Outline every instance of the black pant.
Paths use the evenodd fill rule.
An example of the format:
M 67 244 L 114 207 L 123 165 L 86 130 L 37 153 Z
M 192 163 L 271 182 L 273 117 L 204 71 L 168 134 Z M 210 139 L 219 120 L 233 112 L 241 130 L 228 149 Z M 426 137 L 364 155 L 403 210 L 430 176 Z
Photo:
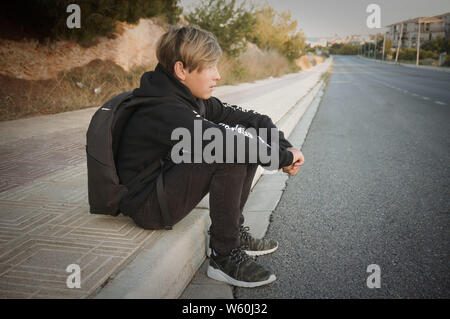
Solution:
M 227 254 L 233 249 L 239 246 L 239 227 L 244 223 L 243 209 L 249 195 L 252 182 L 258 166 L 257 164 L 216 163 L 209 164 L 205 163 L 182 163 L 176 165 L 164 174 L 164 187 L 168 201 L 168 208 L 171 219 L 174 225 L 192 211 L 205 195 L 210 192 L 210 206 L 211 228 L 210 246 L 220 254 Z M 161 213 L 155 188 L 141 209 L 131 216 L 137 225 L 145 229 L 163 229 Z

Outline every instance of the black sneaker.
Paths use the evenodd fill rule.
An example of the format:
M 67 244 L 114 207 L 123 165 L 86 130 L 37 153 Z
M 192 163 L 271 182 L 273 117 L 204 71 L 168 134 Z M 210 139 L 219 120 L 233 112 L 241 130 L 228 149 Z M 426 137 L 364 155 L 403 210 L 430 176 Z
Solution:
M 278 242 L 271 240 L 253 238 L 249 232 L 249 227 L 245 227 L 241 226 L 240 229 L 240 241 L 241 247 L 248 255 L 253 256 L 259 256 L 271 253 L 278 249 Z
M 229 255 L 223 256 L 218 255 L 213 251 L 211 254 L 210 263 L 207 272 L 208 277 L 220 281 L 225 282 L 234 286 L 251 288 L 252 287 L 256 287 L 268 284 L 276 280 L 276 276 L 248 256 L 244 251 L 239 248 L 234 248 Z

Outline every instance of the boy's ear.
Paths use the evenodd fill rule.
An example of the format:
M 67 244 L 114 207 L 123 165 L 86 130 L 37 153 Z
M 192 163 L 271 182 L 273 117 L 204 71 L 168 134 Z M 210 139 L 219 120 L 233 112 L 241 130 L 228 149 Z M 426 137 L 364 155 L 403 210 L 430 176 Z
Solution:
M 180 81 L 184 81 L 186 78 L 186 71 L 185 71 L 183 63 L 180 61 L 176 61 L 175 65 L 174 66 L 174 74 Z

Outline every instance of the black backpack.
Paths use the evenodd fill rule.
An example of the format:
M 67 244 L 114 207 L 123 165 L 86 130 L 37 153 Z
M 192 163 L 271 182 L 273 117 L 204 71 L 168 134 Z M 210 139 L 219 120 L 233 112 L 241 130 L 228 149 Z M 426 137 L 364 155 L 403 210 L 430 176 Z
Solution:
M 91 214 L 103 214 L 115 216 L 120 215 L 119 205 L 121 200 L 133 183 L 139 183 L 144 178 L 159 169 L 162 169 L 157 179 L 157 191 L 158 199 L 161 209 L 166 230 L 171 229 L 171 225 L 167 208 L 167 201 L 165 197 L 163 177 L 162 170 L 164 163 L 162 159 L 149 165 L 126 185 L 120 183 L 116 168 L 115 159 L 118 150 L 121 134 L 126 123 L 137 107 L 142 106 L 148 98 L 140 98 L 132 96 L 132 91 L 128 91 L 120 94 L 108 101 L 96 111 L 91 120 L 87 131 L 86 138 L 87 171 L 88 179 L 88 197 Z

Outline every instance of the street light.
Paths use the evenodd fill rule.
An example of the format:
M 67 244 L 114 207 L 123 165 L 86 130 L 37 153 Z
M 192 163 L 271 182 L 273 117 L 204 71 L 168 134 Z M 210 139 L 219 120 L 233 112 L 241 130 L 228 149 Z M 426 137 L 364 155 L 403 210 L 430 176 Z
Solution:
M 399 52 L 400 47 L 402 39 L 403 29 L 403 22 L 401 25 L 401 29 L 400 34 L 398 38 L 398 42 L 396 56 L 395 63 L 397 63 Z
M 377 58 L 377 45 L 378 33 L 376 33 L 375 36 L 375 48 L 373 53 L 375 57 L 375 61 Z

